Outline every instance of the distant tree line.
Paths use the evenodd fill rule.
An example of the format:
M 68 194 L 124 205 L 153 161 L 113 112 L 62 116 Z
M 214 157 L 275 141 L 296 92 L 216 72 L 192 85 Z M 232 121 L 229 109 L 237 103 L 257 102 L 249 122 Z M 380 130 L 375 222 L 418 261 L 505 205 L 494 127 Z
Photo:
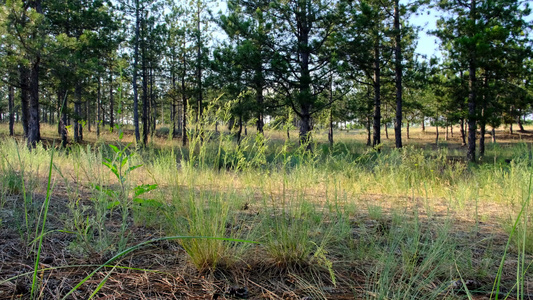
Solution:
M 402 136 L 409 138 L 409 125 L 419 123 L 424 128 L 427 119 L 437 126 L 458 126 L 470 160 L 484 155 L 486 133 L 503 124 L 517 124 L 523 130 L 524 117 L 532 112 L 532 24 L 525 19 L 531 12 L 527 1 L 504 0 L 378 0 L 227 0 L 223 6 L 208 0 L 176 1 L 146 0 L 0 0 L 0 70 L 0 117 L 9 124 L 11 136 L 15 122 L 21 122 L 29 148 L 40 140 L 40 123 L 56 124 L 63 146 L 83 140 L 84 130 L 100 133 L 103 127 L 113 130 L 120 124 L 133 124 L 137 145 L 146 146 L 157 124 L 166 124 L 173 138 L 179 138 L 186 146 L 188 124 L 199 120 L 212 99 L 232 102 L 230 123 L 239 141 L 247 124 L 254 124 L 257 134 L 262 134 L 267 116 L 277 124 L 297 121 L 300 143 L 310 146 L 311 134 L 316 123 L 329 128 L 329 139 L 332 144 L 334 123 L 350 122 L 358 124 L 368 132 L 367 144 L 379 149 L 383 127 L 387 136 L 389 126 L 394 126 L 395 147 L 402 147 Z M 440 40 L 441 57 L 426 58 L 415 52 L 419 28 L 409 23 L 411 15 L 430 12 L 440 12 L 436 30 L 430 32 Z

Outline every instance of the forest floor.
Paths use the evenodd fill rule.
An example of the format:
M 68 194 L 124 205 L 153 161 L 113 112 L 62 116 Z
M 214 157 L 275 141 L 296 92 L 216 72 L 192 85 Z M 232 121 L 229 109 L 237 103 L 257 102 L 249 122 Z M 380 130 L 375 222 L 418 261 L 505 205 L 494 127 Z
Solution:
M 332 235 L 342 232 L 342 242 L 330 237 L 328 246 L 314 245 L 305 258 L 294 262 L 276 260 L 260 242 L 266 231 L 259 234 L 259 245 L 251 245 L 231 263 L 221 259 L 216 268 L 200 269 L 191 262 L 189 253 L 180 241 L 172 240 L 159 240 L 112 260 L 118 249 L 116 238 L 104 248 L 95 249 L 101 232 L 94 228 L 99 223 L 88 221 L 97 215 L 94 198 L 95 182 L 68 172 L 54 176 L 41 251 L 38 250 L 48 176 L 42 163 L 25 176 L 19 166 L 13 166 L 13 152 L 4 151 L 3 171 L 10 169 L 24 180 L 29 190 L 4 182 L 0 210 L 0 299 L 30 299 L 32 294 L 34 299 L 61 299 L 83 281 L 82 285 L 70 294 L 68 299 L 368 299 L 495 299 L 494 287 L 500 274 L 500 299 L 533 299 L 533 273 L 527 269 L 532 261 L 531 255 L 520 256 L 520 246 L 512 242 L 508 248 L 509 232 L 517 211 L 516 203 L 482 200 L 491 195 L 482 195 L 473 202 L 456 203 L 436 192 L 406 193 L 379 192 L 372 188 L 343 192 L 343 228 L 328 229 Z M 233 219 L 245 220 L 239 224 L 251 231 L 260 222 L 275 216 L 274 210 L 265 210 L 264 198 L 283 198 L 287 195 L 305 193 L 306 202 L 326 210 L 332 190 L 321 186 L 299 188 L 265 188 L 257 183 L 246 185 L 244 175 L 236 174 L 235 186 L 224 186 L 224 179 L 211 186 L 204 183 L 181 185 L 179 193 L 197 195 L 196 189 L 214 189 L 213 193 L 231 193 L 246 200 L 233 211 Z M 164 211 L 147 211 L 140 215 L 129 214 L 126 221 L 118 209 L 106 209 L 103 227 L 111 237 L 127 236 L 127 247 L 170 235 Z M 450 161 L 465 155 L 456 131 L 452 139 L 435 143 L 435 132 L 429 129 L 424 133 L 415 129 L 406 143 L 430 152 L 445 147 Z M 499 148 L 511 148 L 520 143 L 530 144 L 533 140 L 533 131 L 510 134 L 504 129 L 497 131 Z M 502 154 L 484 158 L 484 163 L 466 168 L 483 168 L 483 164 L 509 164 L 514 158 L 513 153 L 502 150 Z M 312 217 L 323 216 L 317 223 L 320 228 L 327 228 L 334 223 L 341 223 L 334 214 L 313 211 Z M 366 137 L 364 131 L 341 131 L 337 136 L 339 140 L 355 139 L 362 143 Z M 91 132 L 84 143 L 93 147 L 112 142 L 98 140 Z M 164 136 L 154 138 L 153 144 L 163 148 L 173 144 Z M 161 198 L 174 192 L 171 184 L 159 184 Z M 43 134 L 45 144 L 53 145 L 56 138 L 50 129 Z M 9 138 L 5 136 L 5 124 L 0 124 L 0 145 Z M 55 169 L 68 168 L 66 155 Z M 272 133 L 271 140 L 284 139 L 285 133 Z M 35 271 L 37 285 L 32 292 L 32 277 Z M 104 266 L 90 278 L 84 279 L 100 266 Z M 525 279 L 517 281 L 517 274 L 523 271 Z M 304 227 L 308 235 L 321 234 Z M 518 295 L 514 284 L 518 282 L 522 285 Z M 325 142 L 324 135 L 316 135 L 319 142 Z M 387 147 L 392 147 L 391 141 L 385 139 Z M 526 239 L 533 239 L 529 234 L 523 234 Z M 37 253 L 41 257 L 35 267 Z M 126 134 L 123 143 L 132 137 Z M 236 225 L 228 221 L 226 227 Z M 126 231 L 120 230 L 126 222 Z M 395 234 L 403 237 L 396 241 Z M 5 175 L 2 180 L 13 179 Z

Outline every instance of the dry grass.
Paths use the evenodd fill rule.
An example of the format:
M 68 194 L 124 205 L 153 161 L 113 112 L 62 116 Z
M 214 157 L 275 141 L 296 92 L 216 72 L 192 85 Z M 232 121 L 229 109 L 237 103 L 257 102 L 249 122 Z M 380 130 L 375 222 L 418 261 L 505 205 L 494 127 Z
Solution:
M 259 241 L 261 245 L 239 248 L 232 243 L 217 266 L 197 269 L 191 262 L 190 256 L 179 243 L 161 242 L 124 257 L 97 296 L 101 298 L 132 299 L 205 299 L 230 297 L 281 299 L 325 299 L 379 298 L 386 299 L 462 299 L 461 286 L 454 285 L 458 278 L 456 263 L 464 278 L 475 282 L 473 289 L 475 297 L 485 297 L 489 294 L 506 241 L 509 222 L 519 209 L 529 170 L 527 162 L 518 160 L 509 165 L 504 160 L 523 154 L 533 139 L 530 132 L 509 135 L 504 128 L 497 131 L 498 147 L 489 147 L 482 164 L 474 165 L 448 160 L 465 154 L 455 128 L 455 137 L 435 144 L 435 128 L 427 128 L 425 133 L 415 128 L 404 143 L 410 150 L 403 153 L 392 152 L 393 140 L 384 138 L 384 153 L 378 157 L 362 145 L 366 140 L 366 132 L 358 130 L 336 132 L 337 154 L 329 156 L 320 152 L 327 136 L 319 133 L 313 136 L 318 143 L 315 158 L 307 162 L 299 157 L 295 146 L 289 147 L 290 163 L 268 165 L 262 169 L 246 168 L 238 171 L 210 166 L 200 167 L 186 164 L 188 150 L 180 147 L 181 142 L 162 136 L 153 137 L 149 148 L 132 157 L 132 164 L 143 163 L 128 179 L 131 186 L 156 183 L 160 186 L 148 196 L 163 204 L 162 208 L 140 208 L 127 222 L 128 245 L 167 235 L 194 233 L 217 213 L 211 203 L 227 203 L 230 208 L 224 220 L 226 228 L 217 226 L 218 234 Z M 68 151 L 57 154 L 49 230 L 63 230 L 72 225 L 76 213 L 81 214 L 77 221 L 97 219 L 94 184 L 116 188 L 118 183 L 100 161 L 109 155 L 106 144 L 118 142 L 118 134 L 104 131 L 99 140 L 93 131 L 86 133 L 82 148 L 71 144 Z M 50 269 L 42 272 L 41 291 L 44 298 L 59 298 L 96 266 L 106 261 L 116 248 L 113 236 L 119 233 L 122 221 L 119 211 L 104 209 L 105 228 L 110 234 L 108 247 L 88 255 L 79 251 L 84 242 L 71 233 L 52 233 L 46 237 L 42 257 L 46 258 L 41 267 Z M 31 270 L 32 248 L 21 239 L 21 229 L 15 220 L 22 196 L 18 193 L 3 194 L 0 208 L 2 221 L 0 255 L 5 263 L 0 269 L 0 281 Z M 48 154 L 44 149 L 31 154 L 23 152 L 23 165 L 27 166 L 25 180 L 36 182 L 30 191 L 37 210 L 43 198 Z M 0 285 L 0 298 L 28 297 L 28 279 L 24 276 Z M 273 253 L 269 247 L 296 242 L 303 254 L 296 261 L 279 259 L 291 253 Z M 83 299 L 92 293 L 110 269 L 106 268 L 74 294 L 75 299 Z M 268 131 L 270 160 L 274 160 L 277 147 L 283 146 L 286 132 Z M 516 276 L 516 259 L 511 258 L 506 261 L 503 277 L 509 291 Z M 59 142 L 53 126 L 42 125 L 45 149 Z M 1 160 L 9 161 L 15 173 L 21 171 L 13 150 L 0 146 Z M 189 218 L 193 206 L 206 214 L 196 224 Z M 0 139 L 9 143 L 6 124 L 0 124 Z M 133 142 L 133 136 L 126 131 L 122 144 Z M 290 138 L 296 141 L 297 132 L 293 131 Z M 533 282 L 529 272 L 525 282 Z M 435 270 L 429 269 L 427 264 L 435 265 Z M 383 289 L 388 283 L 390 290 Z

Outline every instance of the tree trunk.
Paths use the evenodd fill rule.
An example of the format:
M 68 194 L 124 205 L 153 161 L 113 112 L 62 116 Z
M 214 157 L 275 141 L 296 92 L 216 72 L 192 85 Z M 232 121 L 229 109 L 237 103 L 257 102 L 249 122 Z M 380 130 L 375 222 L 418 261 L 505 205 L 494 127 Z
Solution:
M 492 143 L 496 143 L 496 140 L 495 129 L 496 128 L 492 127 L 491 134 Z
M 394 19 L 395 41 L 395 75 L 396 97 L 396 117 L 394 127 L 395 125 L 395 138 L 396 148 L 402 148 L 402 138 L 401 134 L 402 120 L 402 62 L 401 39 L 400 16 L 399 4 L 399 0 L 394 0 Z
M 61 111 L 62 113 L 61 106 L 63 101 L 62 100 L 62 94 L 63 94 L 61 89 L 58 89 L 57 92 L 57 116 L 58 120 L 57 129 L 58 135 L 61 136 L 62 129 L 61 126 Z
M 436 141 L 435 141 L 438 146 L 439 140 L 439 128 L 438 124 L 437 124 L 436 125 Z M 437 120 L 438 118 L 435 119 L 436 121 L 435 123 L 437 123 Z
M 138 68 L 139 46 L 140 24 L 140 11 L 139 0 L 135 0 L 135 10 L 136 18 L 134 46 L 134 51 L 133 74 L 132 83 L 134 100 L 133 98 L 133 119 L 135 130 L 135 135 L 136 143 L 139 144 L 140 142 L 139 118 L 138 109 L 138 99 L 137 76 Z
M 477 68 L 476 63 L 475 52 L 471 51 L 469 60 L 468 64 L 469 70 L 469 84 L 468 107 L 468 142 L 467 159 L 470 161 L 475 162 L 476 158 L 476 96 L 476 86 L 477 82 L 476 73 Z M 476 0 L 471 0 L 470 9 L 470 19 L 475 25 L 476 19 Z
M 102 78 L 98 77 L 97 90 L 97 104 L 96 123 L 96 133 L 98 139 L 100 137 L 101 115 L 101 79 Z
M 67 144 L 67 135 L 68 137 L 67 128 L 67 91 L 64 91 L 64 95 L 62 100 L 61 113 L 61 119 L 60 123 L 62 146 L 64 148 L 66 148 Z
M 187 124 L 187 100 L 186 96 L 185 77 L 185 73 L 183 73 L 181 79 L 181 85 L 183 113 L 182 115 L 183 117 L 182 122 L 182 145 L 186 147 L 187 141 L 187 130 L 186 132 Z M 185 67 L 185 60 L 184 56 L 182 62 Z
M 202 45 L 201 32 L 200 11 L 200 7 L 198 3 L 197 12 L 197 35 L 198 33 L 197 40 L 197 67 L 196 73 L 197 79 L 197 89 L 198 87 L 197 96 L 197 107 L 196 122 L 198 123 L 202 115 L 203 108 L 202 105 L 203 100 L 202 81 Z
M 332 147 L 333 147 L 334 140 L 333 139 L 333 122 L 332 113 L 332 109 L 330 109 L 329 120 L 329 125 L 328 140 L 331 148 Z
M 371 118 L 369 117 L 367 117 L 366 127 L 367 133 L 367 141 L 366 145 L 369 146 L 373 145 L 372 144 L 372 140 L 371 123 Z
M 146 62 L 146 50 L 145 23 L 143 18 L 141 40 L 141 53 L 142 59 L 141 57 L 142 87 L 143 92 L 142 97 L 142 125 L 143 129 L 142 134 L 142 144 L 145 148 L 148 144 L 148 135 L 150 130 L 148 122 L 148 106 L 150 105 L 149 101 L 148 86 L 148 72 Z
M 48 118 L 49 124 L 51 124 L 55 123 L 55 118 L 53 106 L 52 104 L 49 105 Z
M 308 15 L 307 6 L 302 4 L 301 2 L 298 2 L 300 13 L 297 17 L 299 19 L 298 24 L 298 39 L 299 43 L 297 48 L 300 68 L 299 86 L 297 103 L 299 103 L 299 109 L 301 110 L 296 112 L 300 119 L 299 133 L 300 145 L 306 145 L 306 150 L 311 151 L 312 150 L 310 141 L 311 137 L 311 105 L 313 96 L 311 92 L 311 75 L 309 66 L 311 57 L 310 40 L 309 34 L 311 25 L 307 17 Z
M 329 115 L 329 124 L 328 140 L 331 148 L 332 147 L 333 147 L 334 140 L 333 139 L 333 110 L 334 109 L 330 108 Z M 333 103 L 333 80 L 331 75 L 330 78 L 330 84 L 329 99 L 330 103 Z
M 422 126 L 422 130 L 425 134 L 426 127 L 425 129 L 425 117 L 422 117 L 422 124 L 421 124 Z
M 15 119 L 14 114 L 14 89 L 13 85 L 9 85 L 8 90 L 8 99 L 9 119 L 9 134 L 10 136 L 14 136 L 14 123 Z
M 520 109 L 517 117 L 517 123 L 519 127 L 519 132 L 525 132 L 525 130 L 523 126 L 521 115 L 522 113 Z
M 176 76 L 172 67 L 172 72 L 171 76 L 173 93 L 172 96 L 171 113 L 172 133 L 172 138 L 177 138 L 178 134 L 176 127 L 177 117 L 177 108 L 176 89 Z
M 152 64 L 153 63 L 149 62 L 148 69 L 147 74 L 148 72 L 148 77 L 149 91 L 148 95 L 149 97 L 148 102 L 149 100 L 148 119 L 150 130 L 150 136 L 154 137 L 153 136 L 156 132 L 157 109 L 157 106 L 155 102 L 153 91 L 153 71 Z
M 28 138 L 29 132 L 28 123 L 29 125 L 29 69 L 25 66 L 21 65 L 19 68 L 20 84 L 21 88 L 20 91 L 21 103 L 22 117 L 23 133 L 25 138 Z
M 92 117 L 90 111 L 90 105 L 88 99 L 87 101 L 86 99 L 85 104 L 84 118 L 86 121 L 88 132 L 91 132 L 91 125 Z
M 310 151 L 311 150 L 311 142 L 310 144 L 311 138 L 311 117 L 307 109 L 308 108 L 304 108 L 304 112 L 300 117 L 299 131 L 300 145 L 306 145 L 306 149 Z
M 28 146 L 31 148 L 35 148 L 36 144 L 41 139 L 40 134 L 40 126 L 39 103 L 39 81 L 40 59 L 40 53 L 39 53 L 32 64 L 32 67 L 30 73 L 30 79 L 29 83 L 30 91 L 29 111 L 28 134 Z M 38 2 L 40 7 L 40 1 L 36 1 Z
M 110 103 L 109 112 L 109 119 L 110 131 L 113 132 L 115 124 L 114 115 L 114 103 L 113 84 L 113 79 L 112 74 L 110 74 L 109 81 L 109 99 Z
M 259 61 L 256 66 L 255 74 L 256 78 L 256 100 L 258 108 L 257 117 L 257 129 L 258 133 L 263 134 L 264 128 L 264 106 L 263 85 L 263 81 L 262 65 L 262 61 Z M 262 56 L 260 53 L 260 57 Z
M 410 139 L 410 124 L 408 120 L 406 123 L 406 129 L 407 139 Z
M 481 159 L 484 155 L 485 149 L 485 140 L 486 126 L 485 122 L 482 116 L 482 119 L 480 123 L 480 132 L 479 151 L 479 155 Z
M 460 122 L 460 130 L 462 145 L 460 146 L 465 146 L 466 144 L 466 140 L 465 127 L 464 129 L 465 124 L 465 120 L 463 119 L 461 119 Z
M 240 145 L 241 140 L 241 136 L 243 127 L 242 116 L 239 115 L 238 124 L 237 140 L 237 144 Z
M 484 155 L 485 151 L 485 143 L 486 123 L 486 114 L 485 114 L 487 102 L 492 100 L 488 98 L 491 96 L 486 93 L 484 93 L 483 97 L 480 120 L 479 119 L 480 130 L 479 151 L 479 155 L 481 159 Z M 483 84 L 485 91 L 489 91 L 489 77 L 487 73 L 483 81 Z
M 379 41 L 377 38 L 374 47 L 374 108 L 373 133 L 373 146 L 376 147 L 381 143 L 380 137 L 381 131 L 380 132 L 381 120 L 381 101 L 380 88 L 381 90 L 380 81 L 381 77 L 380 70 L 381 72 L 380 65 L 380 48 Z
M 449 139 L 449 133 L 448 126 L 445 126 L 445 141 L 448 141 Z
M 177 136 L 181 138 L 182 132 L 183 118 L 183 114 L 182 110 L 183 106 L 179 104 L 179 100 L 177 103 L 176 113 L 177 123 L 177 130 L 178 132 Z
M 80 125 L 79 123 L 81 111 L 81 87 L 79 83 L 77 83 L 75 89 L 76 99 L 74 103 L 74 139 L 73 139 L 75 143 L 79 143 L 80 141 L 79 133 L 80 131 L 79 129 Z

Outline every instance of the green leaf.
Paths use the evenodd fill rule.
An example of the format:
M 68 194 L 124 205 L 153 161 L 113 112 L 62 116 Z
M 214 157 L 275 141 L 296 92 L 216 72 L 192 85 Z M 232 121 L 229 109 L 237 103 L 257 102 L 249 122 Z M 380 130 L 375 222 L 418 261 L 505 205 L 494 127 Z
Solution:
M 109 168 L 116 176 L 119 179 L 121 179 L 121 177 L 119 173 L 118 172 L 117 168 L 115 166 L 105 162 L 102 163 Z
M 136 169 L 137 168 L 141 167 L 143 165 L 141 164 L 139 165 L 133 166 L 128 169 L 127 172 L 128 173 Z
M 160 202 L 156 200 L 152 199 L 134 198 L 133 201 L 138 204 L 140 205 L 138 206 L 150 207 L 159 208 L 163 206 L 164 205 Z
M 121 151 L 118 149 L 119 148 L 111 144 L 109 146 L 115 153 L 119 153 Z
M 107 209 L 112 209 L 120 205 L 120 201 L 116 200 L 116 201 L 109 202 L 107 206 Z
M 154 190 L 159 186 L 156 184 L 151 185 L 145 184 L 144 185 L 140 185 L 136 187 L 135 186 L 134 193 L 135 197 L 136 197 L 150 191 Z
M 129 159 L 127 155 L 122 161 L 121 163 L 121 167 L 125 167 L 123 166 L 129 161 L 127 160 Z

